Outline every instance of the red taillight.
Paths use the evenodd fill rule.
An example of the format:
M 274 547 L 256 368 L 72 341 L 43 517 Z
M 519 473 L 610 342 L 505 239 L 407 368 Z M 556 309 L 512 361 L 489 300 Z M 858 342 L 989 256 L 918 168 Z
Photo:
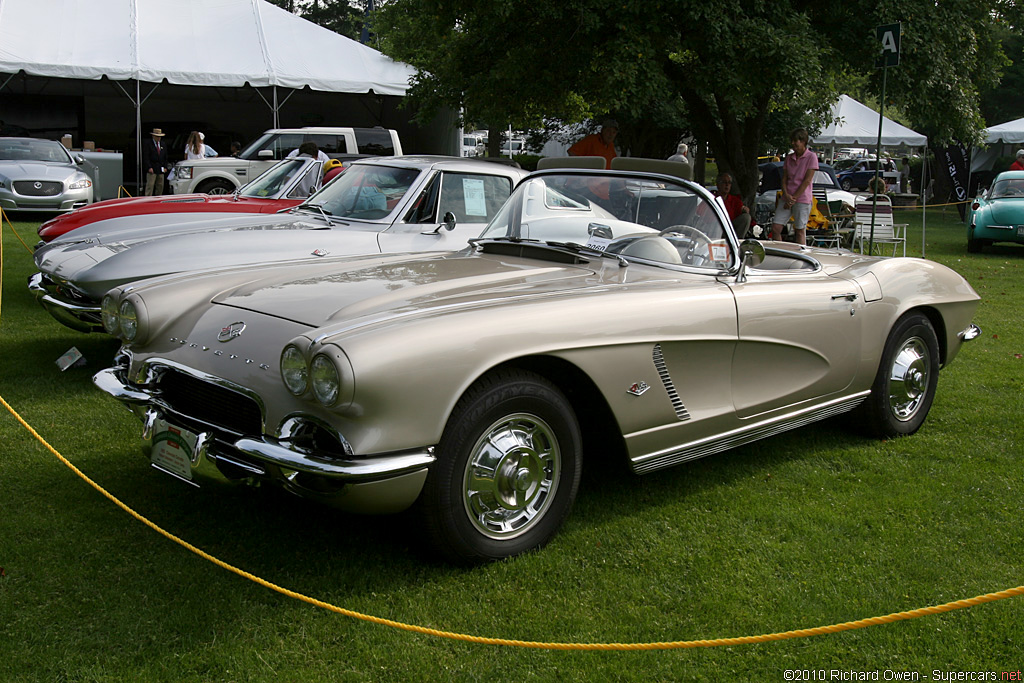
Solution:
M 976 201 L 972 203 L 972 210 L 978 210 L 980 207 L 980 203 Z

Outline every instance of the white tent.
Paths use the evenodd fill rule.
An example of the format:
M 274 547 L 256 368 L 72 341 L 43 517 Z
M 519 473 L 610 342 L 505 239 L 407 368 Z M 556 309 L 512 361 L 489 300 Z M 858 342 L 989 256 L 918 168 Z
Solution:
M 1024 118 L 1022 118 L 987 128 L 985 141 L 987 148 L 973 150 L 971 160 L 971 169 L 972 173 L 983 170 L 990 169 L 998 157 L 1013 155 L 1016 149 L 1024 148 Z
M 414 68 L 394 61 L 375 50 L 305 20 L 263 0 L 0 0 L 0 73 L 16 73 L 22 69 L 29 75 L 65 78 L 126 80 L 207 86 L 278 86 L 335 92 L 404 95 Z
M 879 129 L 879 113 L 846 95 L 842 95 L 832 109 L 831 116 L 835 121 L 813 138 L 814 146 L 833 145 L 855 146 L 873 148 L 877 145 Z M 924 147 L 927 143 L 926 137 L 908 128 L 883 116 L 881 143 L 883 147 Z

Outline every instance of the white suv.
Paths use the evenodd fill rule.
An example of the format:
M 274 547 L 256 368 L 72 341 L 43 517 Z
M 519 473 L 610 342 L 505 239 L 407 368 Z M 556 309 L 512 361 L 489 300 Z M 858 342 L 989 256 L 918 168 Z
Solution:
M 305 127 L 292 129 L 270 129 L 241 152 L 238 157 L 218 157 L 178 162 L 174 169 L 174 177 L 170 182 L 175 194 L 201 193 L 214 194 L 229 194 L 258 176 L 275 163 L 307 141 L 315 142 L 320 150 L 333 158 L 348 159 L 364 156 L 397 156 L 403 153 L 397 131 L 382 128 L 316 127 Z

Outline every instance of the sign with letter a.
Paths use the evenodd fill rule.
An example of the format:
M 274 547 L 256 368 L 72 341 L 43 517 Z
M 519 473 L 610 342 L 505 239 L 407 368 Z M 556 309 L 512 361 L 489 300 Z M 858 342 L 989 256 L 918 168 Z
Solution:
M 901 23 L 878 26 L 876 29 L 876 36 L 880 43 L 880 54 L 876 61 L 876 68 L 895 66 L 899 64 L 901 32 Z

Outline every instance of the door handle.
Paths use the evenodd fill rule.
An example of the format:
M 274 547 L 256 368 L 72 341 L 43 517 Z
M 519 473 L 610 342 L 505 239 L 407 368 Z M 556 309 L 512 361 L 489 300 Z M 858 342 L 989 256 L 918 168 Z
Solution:
M 859 296 L 855 293 L 851 292 L 849 293 L 832 295 L 831 299 L 834 301 L 841 299 L 845 299 L 849 301 L 856 301 Z

